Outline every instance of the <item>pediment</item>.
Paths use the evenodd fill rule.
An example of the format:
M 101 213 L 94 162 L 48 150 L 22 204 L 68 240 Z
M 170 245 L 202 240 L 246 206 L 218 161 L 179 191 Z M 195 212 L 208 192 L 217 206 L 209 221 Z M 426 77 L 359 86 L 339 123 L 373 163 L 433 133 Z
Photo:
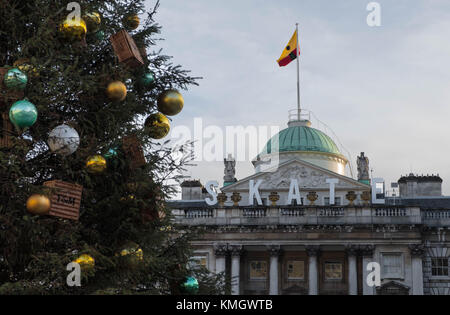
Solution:
M 294 159 L 285 162 L 278 167 L 265 172 L 257 173 L 221 189 L 223 192 L 242 191 L 248 191 L 250 179 L 256 181 L 263 180 L 259 190 L 278 191 L 289 190 L 290 184 L 292 179 L 297 179 L 299 184 L 300 189 L 329 190 L 330 185 L 325 181 L 334 177 L 340 181 L 336 186 L 336 190 L 368 190 L 370 187 L 351 178 L 347 177 L 298 159 Z

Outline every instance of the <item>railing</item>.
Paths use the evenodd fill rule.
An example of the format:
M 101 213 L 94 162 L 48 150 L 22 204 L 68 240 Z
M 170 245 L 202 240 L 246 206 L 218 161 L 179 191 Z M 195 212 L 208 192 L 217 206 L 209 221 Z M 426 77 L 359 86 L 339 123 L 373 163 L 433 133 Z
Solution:
M 340 217 L 345 215 L 345 211 L 343 207 L 328 207 L 326 208 L 321 208 L 318 213 L 318 216 L 329 217 Z
M 375 211 L 374 215 L 377 217 L 403 217 L 407 216 L 407 213 L 406 208 L 396 207 L 391 207 L 387 208 L 376 208 Z
M 185 215 L 184 216 L 189 219 L 202 218 L 214 218 L 213 209 L 190 209 L 184 211 Z
M 450 219 L 450 210 L 424 210 L 422 213 L 422 217 L 425 219 Z
M 196 225 L 237 225 L 241 224 L 246 225 L 282 225 L 286 224 L 297 225 L 332 224 L 344 225 L 363 224 L 398 224 L 411 225 L 450 226 L 450 209 L 432 210 L 421 210 L 417 207 L 390 206 L 362 207 L 322 206 L 284 206 L 279 207 L 257 206 L 248 206 L 244 207 L 193 208 L 174 209 L 175 220 L 183 224 Z
M 242 213 L 243 217 L 250 218 L 257 218 L 266 217 L 267 213 L 267 209 L 263 208 L 244 208 L 243 210 L 242 208 Z
M 301 217 L 305 216 L 305 209 L 301 208 L 281 208 L 279 212 L 280 216 L 297 217 Z

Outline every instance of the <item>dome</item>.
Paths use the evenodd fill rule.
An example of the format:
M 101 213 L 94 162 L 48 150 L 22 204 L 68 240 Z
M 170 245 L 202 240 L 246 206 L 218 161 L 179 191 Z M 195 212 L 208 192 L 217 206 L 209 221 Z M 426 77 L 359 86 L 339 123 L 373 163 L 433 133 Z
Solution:
M 281 131 L 280 133 L 269 140 L 261 154 L 269 154 L 276 152 L 295 152 L 299 151 L 328 153 L 332 154 L 341 155 L 340 151 L 335 143 L 331 138 L 321 131 L 311 127 L 307 124 L 302 125 L 295 125 Z M 272 153 L 272 148 L 276 148 L 279 143 L 279 150 L 275 149 Z

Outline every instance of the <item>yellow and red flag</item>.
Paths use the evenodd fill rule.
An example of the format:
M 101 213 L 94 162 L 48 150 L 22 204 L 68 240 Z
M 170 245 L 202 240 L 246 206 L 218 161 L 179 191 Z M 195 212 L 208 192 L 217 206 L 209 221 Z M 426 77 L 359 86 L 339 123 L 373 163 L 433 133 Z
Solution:
M 280 67 L 283 67 L 288 65 L 291 61 L 296 60 L 297 57 L 300 56 L 300 47 L 298 43 L 298 40 L 297 29 L 286 47 L 283 52 L 281 56 L 277 61 Z

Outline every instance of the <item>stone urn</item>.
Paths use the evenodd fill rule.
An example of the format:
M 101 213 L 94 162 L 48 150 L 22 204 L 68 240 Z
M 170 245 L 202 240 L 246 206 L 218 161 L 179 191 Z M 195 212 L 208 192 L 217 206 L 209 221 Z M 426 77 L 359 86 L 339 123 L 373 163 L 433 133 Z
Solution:
M 231 199 L 232 200 L 234 204 L 232 204 L 236 207 L 239 206 L 239 203 L 242 199 L 241 194 L 237 192 L 233 192 Z
M 280 197 L 277 192 L 271 192 L 270 196 L 269 194 L 269 199 L 271 202 L 271 206 L 275 207 L 277 204 L 277 203 L 280 199 Z
M 317 201 L 318 197 L 317 193 L 315 192 L 309 192 L 307 196 L 307 198 L 310 202 L 310 205 L 314 205 L 315 201 Z
M 368 205 L 370 200 L 371 200 L 371 195 L 370 191 L 364 191 L 361 196 L 361 198 L 364 202 L 365 205 Z
M 217 197 L 218 203 L 220 207 L 224 207 L 224 205 L 228 198 L 226 194 L 224 193 L 219 193 Z
M 355 192 L 354 191 L 350 191 L 346 194 L 346 198 L 349 202 L 349 205 L 352 206 L 353 206 L 354 201 L 357 199 L 357 196 Z

